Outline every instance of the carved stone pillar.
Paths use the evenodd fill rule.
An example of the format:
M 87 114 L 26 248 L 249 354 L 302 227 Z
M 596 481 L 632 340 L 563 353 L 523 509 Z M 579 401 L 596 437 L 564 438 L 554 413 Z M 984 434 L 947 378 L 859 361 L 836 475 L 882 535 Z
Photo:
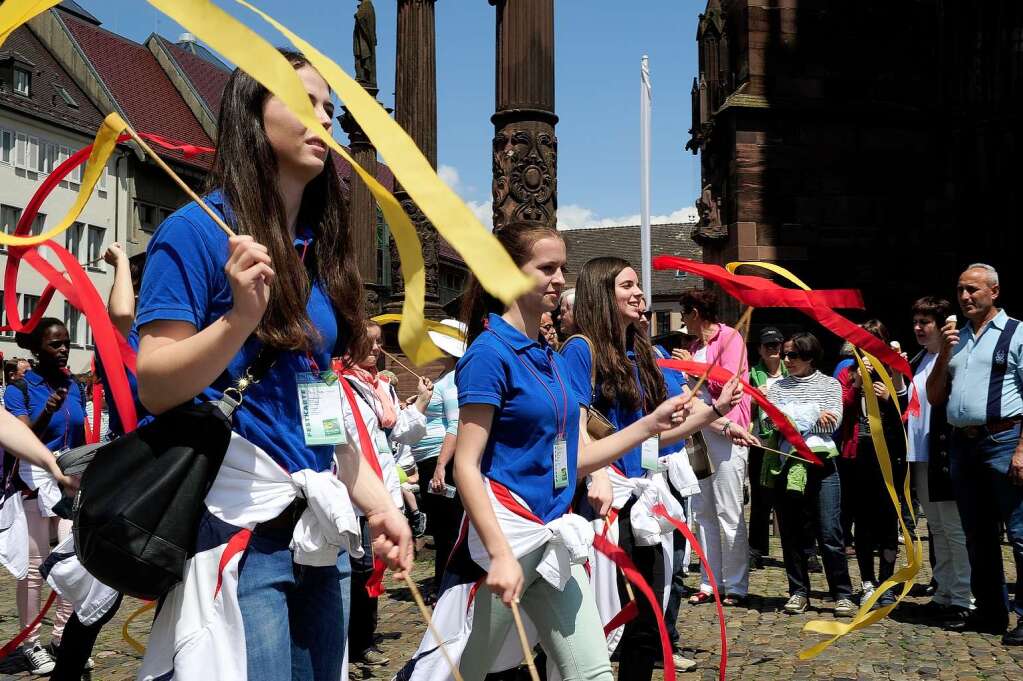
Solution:
M 435 0 L 398 0 L 395 77 L 395 120 L 411 137 L 433 166 L 437 167 L 437 107 L 436 103 Z M 396 187 L 395 196 L 408 214 L 420 238 L 425 266 L 426 294 L 426 315 L 439 320 L 445 314 L 439 304 L 438 247 L 438 232 L 403 188 Z M 400 310 L 404 297 L 404 283 L 399 269 L 400 259 L 392 239 L 391 247 L 392 279 L 392 294 L 388 310 Z
M 353 171 L 351 181 L 351 190 L 349 204 L 349 219 L 352 247 L 355 251 L 357 264 L 367 292 L 368 312 L 373 313 L 379 309 L 377 258 L 377 212 L 376 203 L 364 182 Z M 346 108 L 344 114 L 338 118 L 343 130 L 347 133 L 353 159 L 370 174 L 375 176 L 377 167 L 376 149 Z M 375 98 L 376 88 L 367 89 Z
M 493 226 L 499 227 L 514 221 L 538 222 L 556 228 L 557 188 L 557 139 L 553 130 L 558 119 L 554 112 L 555 96 L 554 49 L 554 0 L 488 0 L 496 9 L 496 96 L 495 113 L 492 118 L 495 128 L 493 144 Z

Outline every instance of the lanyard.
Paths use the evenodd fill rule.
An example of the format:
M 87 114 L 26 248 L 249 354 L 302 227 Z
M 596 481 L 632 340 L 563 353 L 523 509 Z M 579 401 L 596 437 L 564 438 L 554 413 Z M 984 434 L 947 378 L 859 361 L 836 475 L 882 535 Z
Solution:
M 508 347 L 529 372 L 550 396 L 555 415 L 559 438 L 564 439 L 566 434 L 568 418 L 568 395 L 556 366 L 553 361 L 548 362 L 560 387 L 563 399 L 563 408 L 560 415 L 558 411 L 557 399 L 554 393 L 548 385 L 527 361 L 504 339 L 497 332 L 492 332 L 502 343 Z

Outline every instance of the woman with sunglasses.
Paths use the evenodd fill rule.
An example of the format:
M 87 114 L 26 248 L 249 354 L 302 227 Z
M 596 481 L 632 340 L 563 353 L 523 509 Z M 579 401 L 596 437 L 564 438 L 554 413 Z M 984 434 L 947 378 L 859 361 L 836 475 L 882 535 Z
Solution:
M 68 370 L 70 339 L 67 327 L 57 318 L 43 317 L 32 332 L 16 334 L 16 343 L 37 358 L 37 366 L 27 371 L 23 379 L 10 384 L 4 395 L 4 405 L 8 411 L 28 426 L 50 451 L 58 452 L 85 444 L 85 403 L 84 392 Z M 61 542 L 71 534 L 72 521 L 57 517 L 50 509 L 60 498 L 59 489 L 48 471 L 28 463 L 19 465 L 12 482 L 21 492 L 24 512 L 28 528 L 28 574 L 17 584 L 17 600 L 21 626 L 25 628 L 39 613 L 44 579 L 38 569 L 50 551 L 50 537 L 54 531 Z M 30 633 L 21 647 L 33 674 L 50 673 L 54 665 L 53 657 L 60 643 L 64 628 L 72 612 L 72 604 L 59 598 L 56 605 L 51 642 L 44 648 L 39 643 L 38 629 Z
M 836 463 L 839 452 L 831 436 L 842 420 L 842 391 L 838 381 L 817 371 L 823 352 L 818 339 L 810 333 L 800 332 L 787 339 L 782 347 L 782 355 L 788 375 L 772 384 L 766 396 L 789 417 L 804 436 L 810 449 L 824 462 L 822 467 L 795 458 L 764 452 L 764 477 L 774 484 L 775 508 L 781 531 L 782 548 L 790 596 L 783 609 L 791 615 L 805 612 L 809 603 L 810 584 L 808 564 L 818 542 L 821 548 L 824 570 L 835 605 L 834 615 L 851 618 L 858 610 L 851 598 L 851 586 L 841 527 L 841 486 Z M 783 440 L 782 449 L 791 452 L 791 444 Z

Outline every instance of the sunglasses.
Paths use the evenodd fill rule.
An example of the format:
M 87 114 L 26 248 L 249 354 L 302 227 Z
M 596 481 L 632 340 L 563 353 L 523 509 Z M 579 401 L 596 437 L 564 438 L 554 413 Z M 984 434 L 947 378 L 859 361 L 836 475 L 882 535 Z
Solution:
M 794 360 L 799 359 L 805 361 L 809 361 L 810 357 L 804 355 L 798 352 L 791 351 L 789 352 L 782 353 L 783 358 L 787 360 Z

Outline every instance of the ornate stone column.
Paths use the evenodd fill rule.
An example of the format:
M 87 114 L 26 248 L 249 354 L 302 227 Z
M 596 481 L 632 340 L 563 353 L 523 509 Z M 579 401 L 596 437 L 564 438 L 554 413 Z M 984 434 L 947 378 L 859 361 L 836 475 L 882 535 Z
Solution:
M 395 119 L 409 134 L 433 166 L 437 167 L 437 106 L 436 101 L 435 0 L 398 0 L 395 78 Z M 445 316 L 439 303 L 438 248 L 439 234 L 403 188 L 397 186 L 395 196 L 405 209 L 416 229 L 422 244 L 426 285 L 426 315 L 439 320 Z M 399 311 L 404 297 L 404 285 L 399 268 L 400 259 L 393 241 L 391 245 L 392 278 L 392 294 L 388 309 Z
M 555 113 L 554 32 L 554 0 L 488 0 L 496 9 L 496 106 L 492 121 L 495 127 L 493 146 L 493 226 L 499 227 L 513 221 L 530 221 L 556 227 L 557 189 L 557 140 L 554 129 L 558 119 Z

